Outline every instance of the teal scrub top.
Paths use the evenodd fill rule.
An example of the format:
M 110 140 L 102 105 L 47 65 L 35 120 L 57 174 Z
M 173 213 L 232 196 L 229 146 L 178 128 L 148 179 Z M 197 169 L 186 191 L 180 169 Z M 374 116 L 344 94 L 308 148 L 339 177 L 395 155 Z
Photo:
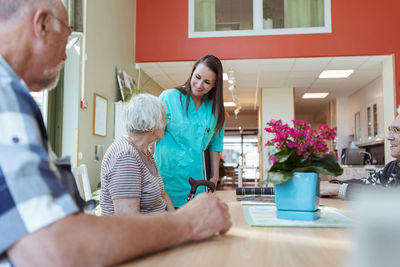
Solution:
M 207 149 L 214 151 L 221 152 L 223 148 L 223 144 L 224 126 L 219 135 L 215 129 L 217 118 L 212 113 L 212 101 L 208 101 L 208 95 L 204 95 L 204 101 L 197 111 L 196 110 L 193 100 L 189 98 L 188 114 L 186 111 L 186 96 L 177 89 L 167 89 L 158 97 L 166 104 L 166 116 L 170 119 L 165 131 L 164 138 L 157 142 L 154 157 L 164 183 L 165 189 L 175 207 L 180 207 L 186 203 L 191 187 L 188 181 L 189 177 L 198 180 L 204 180 L 203 157 L 203 152 Z M 204 187 L 198 187 L 197 193 L 204 192 Z

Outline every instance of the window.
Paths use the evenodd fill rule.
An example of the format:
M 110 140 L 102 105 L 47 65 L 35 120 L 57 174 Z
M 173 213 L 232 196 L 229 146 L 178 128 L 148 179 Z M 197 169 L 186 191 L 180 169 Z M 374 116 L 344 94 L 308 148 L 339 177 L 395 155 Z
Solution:
M 258 141 L 257 136 L 250 135 L 248 136 L 246 135 L 240 136 L 234 135 L 236 136 L 224 136 L 224 145 L 223 149 L 224 161 L 226 166 L 233 166 L 235 167 L 240 165 L 242 166 L 255 167 L 259 166 L 259 162 Z
M 86 0 L 84 3 L 82 0 L 62 0 L 62 1 L 68 12 L 69 18 L 69 23 L 73 28 L 74 32 L 83 32 L 83 5 L 86 4 Z
M 189 0 L 189 38 L 208 37 L 239 36 L 266 35 L 291 34 L 320 33 L 324 33 L 331 32 L 331 21 L 330 0 Z
M 367 119 L 368 135 L 368 139 L 371 139 L 372 137 L 373 127 L 372 120 L 371 107 L 368 107 L 367 110 Z

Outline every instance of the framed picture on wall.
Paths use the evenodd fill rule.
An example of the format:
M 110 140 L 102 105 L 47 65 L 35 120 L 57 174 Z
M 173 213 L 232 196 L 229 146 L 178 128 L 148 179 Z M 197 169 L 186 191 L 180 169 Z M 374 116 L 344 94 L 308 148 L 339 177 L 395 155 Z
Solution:
M 116 67 L 115 69 L 117 78 L 118 84 L 123 102 L 128 102 L 130 99 L 133 93 L 134 87 L 136 84 L 134 80 L 130 75 Z
M 108 105 L 108 99 L 95 93 L 94 94 L 94 98 L 93 125 L 93 135 L 97 136 L 106 137 L 107 135 L 107 121 Z

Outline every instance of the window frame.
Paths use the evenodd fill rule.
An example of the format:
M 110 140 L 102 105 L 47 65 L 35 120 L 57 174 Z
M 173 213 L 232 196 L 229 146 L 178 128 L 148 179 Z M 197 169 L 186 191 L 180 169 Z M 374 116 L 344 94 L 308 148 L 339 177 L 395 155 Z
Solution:
M 195 4 L 195 0 L 189 0 L 188 25 L 188 38 L 199 38 L 222 37 L 247 36 L 279 35 L 298 34 L 311 34 L 330 33 L 332 32 L 331 13 L 331 0 L 324 0 L 324 14 L 325 26 L 323 27 L 292 28 L 270 29 L 263 29 L 263 0 L 253 0 L 253 30 L 243 30 L 221 31 L 194 32 L 195 18 L 195 9 L 194 11 Z

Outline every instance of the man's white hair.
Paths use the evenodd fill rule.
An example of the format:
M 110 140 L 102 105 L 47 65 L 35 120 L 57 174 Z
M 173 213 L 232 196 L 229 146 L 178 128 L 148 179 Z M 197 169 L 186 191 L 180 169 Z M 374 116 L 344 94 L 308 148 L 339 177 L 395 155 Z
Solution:
M 133 132 L 145 132 L 150 131 L 156 129 L 160 129 L 164 127 L 164 123 L 165 117 L 162 115 L 165 114 L 166 108 L 164 103 L 158 98 L 152 95 L 145 93 L 137 95 L 132 96 L 132 97 L 128 104 L 123 111 L 122 117 L 125 128 L 128 133 Z
M 62 4 L 62 0 L 0 0 L 0 19 L 5 21 L 20 17 L 24 17 L 25 14 L 30 10 L 35 9 L 39 7 L 45 7 L 54 12 L 54 7 L 58 4 Z M 55 12 L 54 15 L 58 15 Z

